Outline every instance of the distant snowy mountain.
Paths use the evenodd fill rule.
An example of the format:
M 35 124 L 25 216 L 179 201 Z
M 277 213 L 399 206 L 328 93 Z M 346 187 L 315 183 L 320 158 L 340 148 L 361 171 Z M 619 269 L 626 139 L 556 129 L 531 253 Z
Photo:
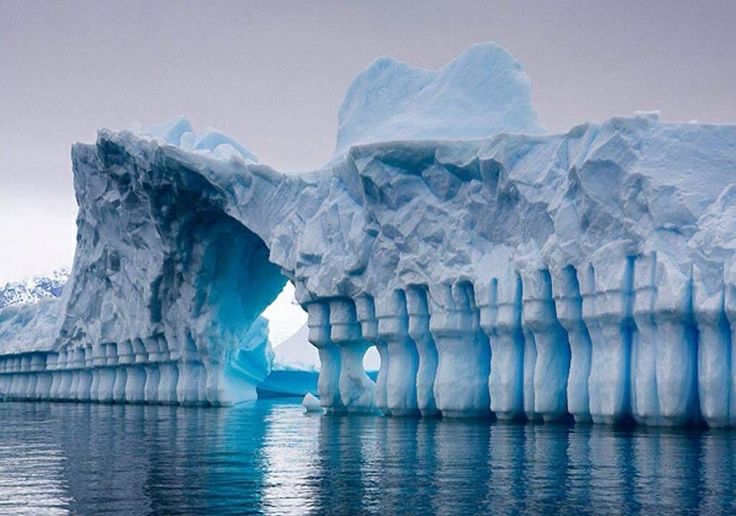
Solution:
M 48 276 L 38 276 L 15 282 L 10 282 L 0 287 L 0 310 L 6 306 L 33 303 L 46 299 L 59 298 L 68 279 L 70 273 L 68 269 L 62 268 L 52 273 Z

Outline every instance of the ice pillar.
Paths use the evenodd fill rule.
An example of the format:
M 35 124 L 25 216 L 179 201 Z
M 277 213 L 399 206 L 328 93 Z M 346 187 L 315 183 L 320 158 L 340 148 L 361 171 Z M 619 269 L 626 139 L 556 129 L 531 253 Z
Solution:
M 314 302 L 307 305 L 309 336 L 308 341 L 317 348 L 320 358 L 320 372 L 318 382 L 318 388 L 321 405 L 329 412 L 340 412 L 344 410 L 340 395 L 339 382 L 341 365 L 339 348 L 332 342 L 330 329 L 329 302 Z
M 576 422 L 590 422 L 588 385 L 591 367 L 591 343 L 588 330 L 582 318 L 582 300 L 576 270 L 571 265 L 553 272 L 553 290 L 558 320 L 567 333 L 570 350 L 570 363 L 567 386 L 567 411 L 572 415 Z
M 613 423 L 625 420 L 630 414 L 630 358 L 631 338 L 633 330 L 632 302 L 633 278 L 633 258 L 603 256 L 597 269 L 592 265 L 587 268 L 581 287 L 583 302 L 583 318 L 589 331 L 591 342 L 591 373 L 589 379 L 589 395 L 591 416 L 594 422 Z
M 435 382 L 435 397 L 437 405 L 443 416 L 454 417 L 480 417 L 489 415 L 489 403 L 488 380 L 490 365 L 490 350 L 487 339 L 479 329 L 479 315 L 475 305 L 472 286 L 466 282 L 465 283 L 430 285 L 430 329 L 437 347 L 438 357 L 438 364 Z
M 380 366 L 374 388 L 374 404 L 376 408 L 385 414 L 390 414 L 388 408 L 386 386 L 388 372 L 389 360 L 388 352 L 386 342 L 381 339 L 378 335 L 378 322 L 375 316 L 375 305 L 372 297 L 366 295 L 362 295 L 357 297 L 355 301 L 356 307 L 356 314 L 361 325 L 361 332 L 362 336 L 366 341 L 371 342 L 375 345 L 380 357 Z
M 190 335 L 183 336 L 183 347 L 180 348 L 179 356 L 178 369 L 179 375 L 176 390 L 176 395 L 178 404 L 183 405 L 197 405 L 206 402 L 206 386 L 205 369 L 195 343 Z
M 433 416 L 439 414 L 434 395 L 434 385 L 438 360 L 436 347 L 430 331 L 429 324 L 430 319 L 426 288 L 413 286 L 406 290 L 406 299 L 408 319 L 408 330 L 409 336 L 415 343 L 418 355 L 418 367 L 416 375 L 416 386 L 417 406 L 423 416 Z
M 636 261 L 634 315 L 637 329 L 633 336 L 631 364 L 632 390 L 632 415 L 639 422 L 650 425 L 679 425 L 694 421 L 698 417 L 697 402 L 697 341 L 692 313 L 692 291 L 690 279 L 669 263 L 658 261 L 656 253 L 638 257 Z
M 632 341 L 631 369 L 632 385 L 631 399 L 632 415 L 637 422 L 649 425 L 657 425 L 660 420 L 659 402 L 657 392 L 657 351 L 659 336 L 657 331 L 656 314 L 656 301 L 657 297 L 656 282 L 656 255 L 652 255 L 640 257 L 636 262 L 634 315 L 637 328 Z
M 338 346 L 340 355 L 339 389 L 341 402 L 348 412 L 369 412 L 374 410 L 374 384 L 366 374 L 363 365 L 363 359 L 366 351 L 370 345 L 368 341 L 362 338 L 361 327 L 356 314 L 355 306 L 352 301 L 348 299 L 339 298 L 329 301 L 330 338 L 333 343 Z
M 417 402 L 417 375 L 419 359 L 415 343 L 409 336 L 408 319 L 405 296 L 403 292 L 396 290 L 390 292 L 387 296 L 376 299 L 376 315 L 378 322 L 378 333 L 380 338 L 386 342 L 388 351 L 389 361 L 386 389 L 388 409 L 392 415 L 400 416 L 415 415 L 419 413 Z
M 524 323 L 534 336 L 536 355 L 531 386 L 534 393 L 533 412 L 542 416 L 546 422 L 562 418 L 567 412 L 567 397 L 566 392 L 570 360 L 570 352 L 567 333 L 558 321 L 552 291 L 551 276 L 547 270 L 536 270 L 525 273 L 523 295 L 523 317 Z M 525 393 L 528 387 L 525 381 Z M 529 412 L 525 405 L 525 411 Z
M 116 367 L 117 363 L 116 346 L 114 343 L 106 343 L 101 346 L 100 355 L 98 359 L 99 367 L 99 374 L 97 398 L 99 402 L 108 403 L 114 401 L 114 389 L 117 371 Z
M 46 400 L 50 399 L 51 386 L 52 382 L 52 374 L 49 368 L 55 358 L 55 353 L 50 352 L 48 353 L 39 353 L 32 362 L 35 371 L 39 371 L 35 391 L 34 399 L 39 400 Z
M 490 358 L 491 362 L 489 380 L 490 408 L 499 420 L 508 420 L 522 417 L 524 413 L 523 404 L 524 338 L 521 325 L 522 293 L 521 279 L 515 271 L 509 271 L 507 274 L 491 281 L 479 304 L 480 312 L 480 323 L 490 342 Z
M 176 352 L 172 350 L 167 339 L 163 336 L 159 336 L 160 356 L 159 373 L 160 377 L 159 384 L 159 393 L 158 402 L 164 404 L 177 404 L 177 393 L 178 371 L 176 361 L 178 357 Z

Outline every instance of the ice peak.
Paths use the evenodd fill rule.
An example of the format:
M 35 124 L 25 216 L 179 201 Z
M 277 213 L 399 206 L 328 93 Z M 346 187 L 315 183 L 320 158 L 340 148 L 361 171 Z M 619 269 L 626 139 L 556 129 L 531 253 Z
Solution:
M 503 132 L 536 134 L 544 131 L 531 106 L 531 82 L 520 64 L 505 49 L 494 43 L 488 42 L 472 46 L 443 67 L 436 70 L 418 68 L 390 58 L 379 58 L 355 78 L 348 90 L 339 111 L 337 143 L 335 155 L 343 154 L 351 145 L 396 140 L 449 139 L 471 139 L 487 137 Z

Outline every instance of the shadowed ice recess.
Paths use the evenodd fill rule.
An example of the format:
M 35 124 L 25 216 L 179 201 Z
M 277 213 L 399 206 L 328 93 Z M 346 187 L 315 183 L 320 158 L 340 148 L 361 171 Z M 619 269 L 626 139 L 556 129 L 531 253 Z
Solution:
M 736 426 L 736 354 L 731 350 L 736 319 L 736 126 L 666 123 L 650 112 L 577 126 L 565 134 L 545 135 L 530 105 L 530 81 L 517 61 L 495 44 L 476 45 L 438 71 L 420 70 L 386 58 L 375 62 L 354 80 L 341 107 L 335 157 L 319 171 L 285 175 L 257 162 L 248 149 L 215 131 L 197 136 L 185 119 L 138 133 L 101 130 L 94 145 L 76 144 L 72 150 L 75 190 L 79 207 L 77 249 L 73 269 L 60 301 L 0 311 L 0 392 L 8 398 L 224 405 L 251 399 L 270 366 L 267 348 L 251 337 L 253 324 L 288 280 L 295 285 L 297 300 L 308 314 L 309 339 L 320 355 L 319 398 L 325 411 L 461 417 L 614 423 L 632 420 L 648 425 Z M 374 346 L 382 360 L 375 382 L 364 371 L 363 356 Z

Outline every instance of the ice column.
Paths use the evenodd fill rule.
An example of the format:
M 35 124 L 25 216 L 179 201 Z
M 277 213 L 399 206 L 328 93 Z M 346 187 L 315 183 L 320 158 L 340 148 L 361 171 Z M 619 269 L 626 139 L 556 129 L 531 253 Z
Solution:
M 633 330 L 632 300 L 633 278 L 633 259 L 624 257 L 612 258 L 608 252 L 596 266 L 590 265 L 587 269 L 581 286 L 583 301 L 583 318 L 589 331 L 592 346 L 591 359 L 591 373 L 589 379 L 589 396 L 591 417 L 595 423 L 615 423 L 625 419 L 630 415 L 629 383 L 631 337 Z
M 179 354 L 171 350 L 167 340 L 164 336 L 159 336 L 158 339 L 160 350 L 159 350 L 161 361 L 159 365 L 160 384 L 158 402 L 166 404 L 177 404 L 177 389 L 178 371 L 176 363 Z
M 41 353 L 34 357 L 32 364 L 35 370 L 39 371 L 36 386 L 34 398 L 38 400 L 46 400 L 50 399 L 51 386 L 52 382 L 52 374 L 49 368 L 55 359 L 55 353 L 50 352 L 48 353 Z
M 697 342 L 692 313 L 692 291 L 690 279 L 667 262 L 658 261 L 656 253 L 638 257 L 636 262 L 634 315 L 637 329 L 633 339 L 631 372 L 632 378 L 632 414 L 638 422 L 651 425 L 664 424 L 677 426 L 697 419 Z
M 176 391 L 177 402 L 182 405 L 196 405 L 206 402 L 206 375 L 205 370 L 195 343 L 190 335 L 185 335 L 182 348 L 179 356 L 178 369 L 179 373 Z
M 437 405 L 443 416 L 453 417 L 474 416 L 485 416 L 489 414 L 489 401 L 488 380 L 490 365 L 490 350 L 487 339 L 480 330 L 478 311 L 475 306 L 472 286 L 467 283 L 430 285 L 430 329 L 437 347 L 438 357 L 438 364 L 435 382 L 435 397 Z
M 694 271 L 694 311 L 698 327 L 698 384 L 700 411 L 705 422 L 712 427 L 725 427 L 731 425 L 731 400 L 733 395 L 732 368 L 732 348 L 731 333 L 725 310 L 725 297 L 723 277 L 723 271 L 703 270 L 695 266 Z M 730 296 L 730 305 L 734 307 L 733 291 Z
M 114 359 L 109 360 L 116 365 L 116 372 L 113 387 L 113 401 L 121 403 L 125 401 L 125 389 L 127 381 L 127 368 L 126 364 L 133 360 L 132 353 L 132 348 L 129 341 L 115 343 L 114 354 Z
M 57 351 L 54 355 L 53 360 L 49 362 L 49 366 L 48 366 L 51 371 L 52 377 L 50 393 L 49 398 L 51 400 L 57 400 L 59 397 L 60 385 L 62 377 L 62 374 L 60 370 L 60 360 L 63 360 L 62 353 Z
M 22 370 L 26 379 L 24 388 L 21 394 L 21 399 L 30 400 L 34 398 L 37 379 L 37 374 L 34 372 L 33 355 L 27 355 L 23 357 Z
M 101 364 L 98 371 L 99 376 L 97 397 L 98 401 L 105 403 L 112 402 L 115 382 L 117 371 L 116 365 L 117 365 L 116 345 L 113 343 L 106 343 L 101 346 L 99 362 Z
M 632 415 L 637 422 L 655 426 L 660 420 L 659 402 L 657 392 L 657 351 L 659 336 L 657 331 L 656 314 L 656 300 L 657 296 L 656 277 L 656 254 L 637 258 L 635 273 L 635 299 L 634 314 L 637 330 L 633 337 L 631 361 L 632 390 L 631 397 Z
M 355 299 L 356 309 L 356 314 L 361 324 L 361 330 L 362 336 L 366 341 L 374 343 L 379 354 L 380 358 L 380 366 L 374 389 L 374 404 L 376 408 L 386 414 L 390 413 L 388 409 L 386 388 L 389 360 L 387 346 L 384 340 L 378 337 L 378 322 L 375 316 L 375 308 L 373 299 L 367 295 L 361 295 Z
M 415 343 L 418 355 L 418 367 L 416 375 L 416 386 L 417 406 L 423 416 L 433 416 L 439 414 L 434 395 L 434 385 L 438 360 L 436 347 L 430 331 L 429 324 L 430 319 L 426 287 L 413 286 L 406 289 L 406 299 L 408 318 L 408 330 L 409 336 Z
M 374 393 L 375 385 L 366 374 L 363 365 L 363 360 L 365 353 L 370 346 L 369 342 L 361 337 L 361 328 L 356 313 L 355 305 L 348 299 L 340 298 L 329 301 L 329 314 L 331 331 L 330 335 L 331 341 L 339 347 L 340 359 L 339 385 L 340 399 L 348 412 L 369 412 L 374 410 Z
M 329 307 L 328 302 L 312 302 L 305 307 L 308 314 L 309 342 L 317 348 L 320 358 L 320 372 L 318 382 L 318 387 L 321 405 L 329 412 L 340 412 L 344 410 L 340 396 L 339 383 L 341 365 L 340 360 L 340 349 L 331 341 Z
M 387 344 L 389 363 L 386 387 L 387 393 L 387 402 L 390 413 L 395 416 L 418 415 L 416 387 L 419 359 L 415 343 L 409 336 L 409 327 L 405 296 L 403 292 L 394 289 L 386 297 L 376 298 L 376 316 L 378 320 L 378 334 Z
M 60 376 L 60 381 L 57 400 L 69 400 L 72 381 L 72 373 L 70 370 L 70 366 L 73 359 L 73 350 L 69 348 L 66 348 L 59 352 L 59 356 L 58 367 L 61 371 Z
M 91 377 L 92 375 L 90 390 L 90 400 L 100 402 L 100 373 L 106 362 L 105 349 L 105 343 L 100 343 L 91 345 L 91 360 L 92 364 Z
M 558 320 L 567 333 L 570 350 L 570 364 L 567 387 L 567 410 L 574 418 L 576 422 L 590 422 L 588 385 L 591 367 L 591 343 L 588 330 L 582 318 L 582 300 L 576 271 L 572 265 L 564 268 L 553 271 L 553 290 Z
M 531 384 L 534 392 L 533 412 L 539 414 L 547 421 L 557 420 L 567 414 L 566 392 L 570 360 L 570 350 L 566 331 L 558 321 L 552 292 L 551 276 L 547 270 L 535 270 L 524 274 L 523 307 L 523 318 L 525 326 L 530 330 L 534 337 L 536 356 Z M 525 393 L 527 388 L 525 381 Z
M 522 290 L 521 279 L 515 271 L 508 271 L 507 274 L 491 281 L 486 295 L 483 296 L 485 301 L 480 308 L 481 325 L 490 339 L 491 353 L 491 361 L 489 381 L 490 403 L 491 410 L 501 421 L 523 417 L 523 394 L 524 338 L 521 324 Z
M 11 379 L 9 387 L 9 399 L 18 399 L 22 381 L 19 374 L 21 367 L 22 358 L 17 356 L 12 358 L 11 373 L 12 371 Z
M 145 375 L 145 370 L 142 366 L 138 364 L 144 352 L 143 344 L 138 338 L 131 341 L 126 341 L 125 351 L 128 353 L 119 357 L 119 363 L 125 364 L 126 374 L 126 379 L 124 389 L 124 396 L 123 400 L 129 403 L 139 403 L 144 401 Z
M 83 367 L 83 351 L 79 348 L 73 348 L 68 350 L 68 369 L 71 369 L 71 381 L 69 387 L 68 393 L 65 399 L 70 400 L 77 400 L 79 395 L 80 373 L 80 368 Z
M 144 347 L 147 358 L 145 364 L 146 383 L 144 389 L 144 399 L 146 403 L 157 403 L 159 396 L 160 379 L 159 364 L 161 357 L 159 339 L 156 335 L 143 340 Z
M 10 376 L 8 373 L 8 367 L 9 357 L 5 356 L 6 357 L 0 357 L 0 397 L 4 398 L 8 397 L 9 391 L 10 380 Z
M 725 391 L 728 389 L 730 421 L 731 426 L 736 426 L 736 354 L 733 349 L 733 343 L 736 338 L 736 259 L 730 258 L 725 267 L 725 311 L 730 327 L 730 342 L 731 344 L 730 353 L 726 354 L 722 360 L 726 361 L 726 357 L 730 357 L 730 362 L 727 367 L 730 369 L 729 380 L 720 387 Z

